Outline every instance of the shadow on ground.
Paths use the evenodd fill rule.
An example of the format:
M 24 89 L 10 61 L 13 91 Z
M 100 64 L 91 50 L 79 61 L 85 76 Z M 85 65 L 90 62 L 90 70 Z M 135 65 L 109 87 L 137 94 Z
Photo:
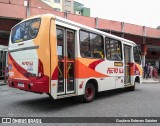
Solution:
M 126 89 L 116 89 L 114 90 L 104 91 L 97 94 L 97 95 L 96 99 L 100 99 L 112 97 L 119 95 L 123 95 L 124 93 L 128 93 L 140 91 L 140 89 L 135 89 L 135 91 L 130 91 Z
M 25 99 L 27 100 L 23 100 L 14 102 L 14 105 L 26 107 L 29 109 L 35 110 L 36 111 L 40 111 L 61 110 L 65 108 L 75 107 L 82 104 L 87 105 L 87 103 L 86 104 L 81 101 L 80 99 L 78 100 L 76 100 L 76 97 L 66 98 L 62 99 L 58 99 L 54 100 L 50 98 L 47 95 L 46 97 L 38 98 L 30 98 L 32 97 Z M 102 100 L 107 98 L 114 97 L 121 94 L 128 93 L 132 92 L 133 91 L 128 91 L 124 89 L 116 89 L 118 90 L 114 90 L 106 91 L 98 93 L 95 99 L 96 100 Z M 135 92 L 139 91 L 139 89 L 135 89 Z M 92 104 L 93 103 L 88 103 L 88 104 Z

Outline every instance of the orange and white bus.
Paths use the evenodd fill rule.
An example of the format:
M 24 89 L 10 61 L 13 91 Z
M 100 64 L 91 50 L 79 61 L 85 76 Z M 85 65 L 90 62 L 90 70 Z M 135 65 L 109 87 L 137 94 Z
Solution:
M 89 102 L 93 100 L 97 92 L 120 88 L 127 88 L 130 90 L 135 90 L 135 83 L 142 83 L 142 70 L 141 53 L 139 47 L 133 42 L 107 33 L 64 19 L 51 14 L 45 14 L 43 15 L 35 16 L 22 21 L 18 24 L 12 28 L 9 44 L 8 61 L 9 76 L 8 81 L 10 87 L 16 88 L 27 91 L 38 93 L 46 93 L 56 99 L 74 96 L 82 96 L 85 102 Z

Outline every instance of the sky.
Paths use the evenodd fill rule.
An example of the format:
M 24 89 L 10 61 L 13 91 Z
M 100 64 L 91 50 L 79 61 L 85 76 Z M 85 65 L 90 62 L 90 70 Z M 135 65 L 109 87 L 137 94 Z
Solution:
M 90 8 L 91 10 L 91 17 L 99 17 L 99 18 L 111 20 L 123 22 L 133 24 L 149 27 L 156 28 L 159 26 L 160 26 L 160 0 L 74 0 L 81 3 L 85 5 L 83 6 Z

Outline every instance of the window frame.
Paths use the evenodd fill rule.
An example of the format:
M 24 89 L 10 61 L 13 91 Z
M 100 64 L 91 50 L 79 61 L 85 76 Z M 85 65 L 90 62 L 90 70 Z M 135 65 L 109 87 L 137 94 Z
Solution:
M 122 42 L 119 40 L 112 38 L 106 37 L 105 35 L 105 51 L 106 59 L 110 61 L 123 61 L 123 57 L 122 48 Z M 110 45 L 111 40 L 116 41 L 118 42 L 118 46 L 120 46 L 120 55 L 121 53 L 120 58 L 122 59 L 118 60 L 114 60 L 112 57 L 111 44 Z M 110 40 L 109 41 L 110 57 L 110 59 L 107 57 L 108 53 L 107 55 L 107 50 L 106 39 Z M 114 47 L 114 51 L 115 53 L 115 49 Z M 116 49 L 117 49 L 117 48 L 116 47 Z
M 65 47 L 64 46 L 65 32 L 64 28 L 57 26 L 56 27 L 56 35 L 57 41 L 56 39 L 57 43 L 57 55 L 59 59 L 63 58 L 64 58 L 65 55 L 63 54 L 65 53 L 64 50 Z M 63 34 L 62 35 L 62 39 L 63 37 L 62 42 L 62 56 L 58 55 L 58 43 L 57 39 L 58 41 L 57 34 L 57 30 L 61 30 Z M 60 58 L 60 57 L 61 57 L 62 58 Z
M 72 5 L 71 6 L 71 1 L 69 0 L 65 0 L 65 6 L 71 7 Z
M 105 57 L 105 49 L 104 40 L 104 36 L 100 34 L 94 32 L 88 31 L 90 30 L 80 29 L 79 32 L 79 42 L 80 52 L 80 56 L 83 58 L 98 59 L 104 59 Z M 88 51 L 91 51 L 91 41 L 90 34 L 92 34 L 97 35 L 101 37 L 101 45 L 103 42 L 103 58 L 100 58 L 99 56 L 99 58 L 91 56 L 92 57 L 82 56 L 81 53 L 81 34 L 80 36 L 81 31 L 84 32 L 88 33 L 89 39 L 89 41 L 87 45 L 88 45 L 89 49 Z
M 61 2 L 61 0 L 54 0 L 54 3 L 56 3 L 60 4 Z

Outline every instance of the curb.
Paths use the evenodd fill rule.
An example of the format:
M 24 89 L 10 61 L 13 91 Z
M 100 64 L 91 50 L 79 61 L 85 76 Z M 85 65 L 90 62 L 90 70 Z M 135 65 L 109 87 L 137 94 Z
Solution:
M 143 78 L 142 81 L 143 84 L 156 84 L 160 83 L 160 78 L 154 79 L 156 78 L 150 78 L 147 80 Z
M 7 83 L 0 83 L 0 86 L 7 85 Z
M 159 84 L 160 82 L 142 82 L 142 84 Z

